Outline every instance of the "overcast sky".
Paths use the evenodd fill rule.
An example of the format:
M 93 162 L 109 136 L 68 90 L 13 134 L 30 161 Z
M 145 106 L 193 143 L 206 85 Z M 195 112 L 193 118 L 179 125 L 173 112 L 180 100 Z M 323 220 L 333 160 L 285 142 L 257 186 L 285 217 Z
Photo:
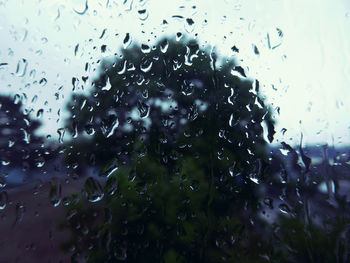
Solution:
M 164 35 L 172 36 L 177 32 L 184 32 L 190 37 L 197 33 L 200 43 L 213 46 L 221 55 L 234 56 L 230 48 L 234 45 L 239 48 L 239 58 L 244 66 L 249 67 L 248 73 L 249 77 L 258 79 L 262 85 L 261 89 L 268 101 L 276 110 L 277 129 L 276 142 L 299 143 L 301 131 L 304 135 L 304 144 L 325 143 L 340 145 L 350 144 L 350 33 L 350 5 L 348 0 L 298 0 L 288 1 L 266 0 L 218 1 L 206 0 L 190 1 L 158 0 L 110 1 L 60 0 L 1 0 L 0 5 L 0 63 L 8 63 L 0 67 L 0 75 L 1 93 L 13 95 L 17 93 L 27 95 L 26 107 L 35 113 L 43 107 L 44 111 L 42 118 L 44 123 L 43 132 L 55 136 L 63 123 L 64 107 L 72 92 L 72 77 L 80 77 L 85 74 L 84 67 L 86 62 L 91 63 L 91 77 L 97 60 L 104 56 L 111 56 L 119 50 L 126 33 L 130 33 L 132 41 L 140 43 L 152 43 Z M 107 44 L 107 52 L 102 54 L 99 47 L 103 44 Z M 195 22 L 191 27 L 186 22 L 186 18 L 190 18 Z M 259 49 L 259 56 L 254 53 L 253 44 Z M 283 127 L 287 129 L 284 135 L 280 132 Z M 44 78 L 48 81 L 39 83 Z

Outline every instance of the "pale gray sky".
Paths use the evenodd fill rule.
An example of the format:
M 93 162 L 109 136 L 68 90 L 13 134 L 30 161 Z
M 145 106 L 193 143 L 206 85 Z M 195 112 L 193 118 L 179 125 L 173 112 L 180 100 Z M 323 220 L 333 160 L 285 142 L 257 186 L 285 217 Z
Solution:
M 149 0 L 87 1 L 89 9 L 85 10 L 85 0 L 2 0 L 0 4 L 0 63 L 9 63 L 0 67 L 1 93 L 12 94 L 27 94 L 27 108 L 33 108 L 34 112 L 42 108 L 44 109 L 43 119 L 46 124 L 42 131 L 46 134 L 57 135 L 56 130 L 62 126 L 62 117 L 64 106 L 72 91 L 71 78 L 85 75 L 84 66 L 86 62 L 93 62 L 102 57 L 99 47 L 103 44 L 107 44 L 107 51 L 103 56 L 110 56 L 117 52 L 126 33 L 130 33 L 133 41 L 142 42 L 153 42 L 163 35 L 172 35 L 180 30 L 193 37 L 196 32 L 201 43 L 214 46 L 223 55 L 232 56 L 231 46 L 235 45 L 239 48 L 243 66 L 249 67 L 249 77 L 259 79 L 262 85 L 261 89 L 274 108 L 280 107 L 280 114 L 276 113 L 277 127 L 276 142 L 300 143 L 300 132 L 304 132 L 304 143 L 327 143 L 341 145 L 350 143 L 350 53 L 350 3 L 346 0 L 297 0 L 291 1 L 261 0 L 207 0 L 197 1 Z M 27 66 L 26 74 L 22 74 L 21 69 L 16 73 L 18 62 L 26 58 Z M 190 28 L 185 19 L 191 17 L 195 23 Z M 259 48 L 260 56 L 253 53 L 253 44 Z M 45 86 L 38 82 L 43 78 L 48 79 Z M 283 33 L 283 38 L 279 38 L 277 28 Z M 283 128 L 288 129 L 284 135 L 279 131 Z M 74 51 L 78 43 L 79 47 L 75 56 Z M 103 29 L 106 29 L 104 36 L 100 39 Z M 61 118 L 56 114 L 61 108 Z M 38 99 L 31 102 L 36 94 Z M 161 24 L 165 18 L 167 25 Z M 19 66 L 26 67 L 22 61 Z M 91 73 L 96 64 L 91 66 Z M 184 19 L 173 17 L 179 15 Z

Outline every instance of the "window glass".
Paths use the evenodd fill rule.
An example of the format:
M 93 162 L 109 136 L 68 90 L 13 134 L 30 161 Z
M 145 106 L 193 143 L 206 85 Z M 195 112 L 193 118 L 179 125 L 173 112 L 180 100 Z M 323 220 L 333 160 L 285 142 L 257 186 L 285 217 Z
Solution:
M 79 0 L 69 1 L 13 1 L 0 1 L 0 149 L 0 262 L 292 262 L 348 262 L 350 258 L 349 172 L 350 158 L 349 86 L 350 6 L 346 1 L 254 1 L 227 0 L 211 1 L 110 0 L 98 1 Z

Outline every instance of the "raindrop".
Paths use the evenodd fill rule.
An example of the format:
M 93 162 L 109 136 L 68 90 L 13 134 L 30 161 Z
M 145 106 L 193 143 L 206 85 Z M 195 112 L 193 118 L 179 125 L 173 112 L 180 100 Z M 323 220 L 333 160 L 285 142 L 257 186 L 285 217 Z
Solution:
M 15 94 L 14 99 L 14 104 L 19 104 L 20 103 L 22 99 L 20 95 L 19 94 Z
M 169 45 L 169 44 L 168 40 L 164 40 L 160 45 L 160 49 L 162 53 L 166 53 L 168 49 Z
M 56 207 L 60 204 L 62 199 L 61 194 L 62 191 L 60 182 L 55 178 L 53 178 L 50 182 L 51 185 L 49 195 L 50 203 L 55 207 Z
M 140 20 L 145 21 L 148 17 L 149 15 L 147 10 L 145 9 L 141 9 L 143 10 L 138 10 L 138 15 Z
M 88 0 L 85 1 L 85 6 L 83 10 L 82 11 L 78 11 L 75 9 L 73 9 L 75 13 L 80 14 L 78 15 L 83 15 L 87 12 L 88 8 Z
M 95 134 L 95 130 L 91 124 L 87 124 L 86 126 L 85 124 L 85 132 L 89 135 L 94 135 Z
M 10 163 L 10 161 L 6 160 L 2 160 L 1 162 L 2 166 L 8 166 Z
M 109 178 L 112 175 L 117 171 L 119 167 L 118 165 L 118 161 L 116 160 L 115 159 L 112 163 L 107 166 L 107 168 L 104 168 L 99 175 L 103 177 Z
M 43 109 L 39 109 L 37 112 L 36 116 L 38 117 L 36 118 L 41 118 L 43 115 L 44 110 Z
M 233 127 L 238 124 L 238 119 L 237 121 L 234 117 L 234 115 L 233 112 L 230 116 L 229 122 L 229 126 L 232 127 Z
M 194 90 L 194 85 L 191 81 L 185 80 L 184 80 L 183 84 L 181 86 L 181 91 L 183 95 L 188 96 L 192 94 Z
M 21 128 L 21 129 L 23 132 L 24 138 L 23 136 L 23 141 L 27 144 L 31 143 L 30 142 L 30 135 L 25 129 Z
M 44 166 L 45 162 L 45 159 L 42 157 L 40 157 L 36 159 L 36 167 L 40 168 Z
M 75 78 L 74 76 L 72 79 L 72 84 L 73 88 L 72 91 L 75 91 L 78 87 L 79 83 L 79 79 Z
M 231 74 L 234 76 L 236 76 L 240 78 L 244 77 L 245 78 L 247 77 L 245 73 L 243 68 L 241 66 L 237 66 L 235 67 L 231 70 Z
M 274 49 L 278 47 L 282 44 L 283 38 L 283 34 L 282 30 L 278 28 L 274 28 L 274 29 L 267 33 L 267 40 L 268 48 L 270 49 Z
M 143 45 L 142 43 L 141 48 L 142 53 L 147 54 L 145 53 L 150 53 L 151 49 L 148 45 L 144 44 Z
M 235 46 L 234 45 L 231 49 L 233 52 L 238 53 L 239 51 L 239 49 Z
M 57 132 L 59 136 L 58 141 L 60 144 L 63 144 L 63 138 L 65 133 L 65 129 L 64 128 L 60 128 L 56 130 L 58 131 Z
M 256 55 L 259 55 L 260 53 L 256 45 L 253 45 L 253 50 Z
M 28 63 L 26 59 L 23 58 L 18 61 L 16 71 L 16 75 L 20 77 L 24 77 L 24 76 L 26 73 L 28 65 Z
M 122 69 L 117 72 L 120 76 L 121 75 L 125 73 L 126 71 L 127 65 L 127 61 L 124 61 Z
M 7 64 L 9 63 L 0 63 L 0 69 L 4 68 L 9 65 Z
M 183 35 L 181 32 L 178 32 L 176 35 L 176 41 L 180 41 Z
M 153 63 L 154 62 L 150 61 L 147 60 L 145 61 L 142 63 L 141 63 L 140 67 L 141 71 L 145 72 L 146 73 L 150 71 L 152 67 Z
M 111 79 L 107 78 L 106 84 L 102 89 L 102 90 L 106 90 L 109 91 L 112 87 L 110 81 L 110 80 Z
M 0 178 L 0 188 L 4 188 L 6 186 L 6 182 L 1 176 Z
M 6 208 L 8 201 L 8 195 L 6 191 L 2 191 L 1 193 L 0 191 L 0 210 L 2 210 Z
M 76 121 L 74 121 L 72 125 L 73 130 L 72 137 L 73 138 L 77 138 L 78 136 L 78 125 Z
M 102 32 L 100 37 L 98 38 L 101 39 L 104 37 L 104 36 L 107 30 L 106 27 Z
M 230 176 L 235 177 L 233 176 L 237 176 L 235 169 L 236 168 L 236 164 L 235 161 L 233 165 L 229 167 L 229 170 Z
M 47 79 L 46 78 L 42 78 L 39 82 L 39 83 L 43 88 L 47 83 Z
M 149 114 L 150 108 L 150 106 L 143 102 L 139 101 L 138 100 L 137 106 L 141 118 L 147 118 Z
M 78 43 L 75 47 L 74 52 L 75 57 L 76 56 L 78 52 L 79 48 L 79 44 Z
M 101 130 L 103 135 L 107 138 L 108 138 L 113 135 L 116 129 L 119 125 L 119 121 L 117 117 L 113 115 L 111 115 L 108 120 L 102 122 Z
M 8 145 L 9 148 L 13 147 L 15 145 L 15 141 L 9 140 Z
M 279 206 L 279 210 L 284 214 L 289 214 L 291 212 L 290 209 L 287 204 L 280 204 Z
M 104 194 L 103 190 L 101 186 L 97 180 L 91 177 L 90 177 L 85 181 L 84 192 L 89 202 L 97 202 L 103 199 Z
M 123 46 L 125 50 L 130 44 L 131 44 L 132 40 L 129 33 L 126 33 L 125 37 L 123 41 Z
M 185 30 L 189 33 L 193 32 L 194 28 L 194 23 L 193 19 L 189 18 L 186 19 Z

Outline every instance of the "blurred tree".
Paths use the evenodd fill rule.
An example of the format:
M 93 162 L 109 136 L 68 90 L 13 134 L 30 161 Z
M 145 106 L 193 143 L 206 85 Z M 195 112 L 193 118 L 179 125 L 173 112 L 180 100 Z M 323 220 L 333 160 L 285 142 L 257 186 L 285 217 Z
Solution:
M 214 52 L 199 47 L 197 41 L 179 42 L 164 39 L 152 47 L 145 45 L 124 50 L 119 58 L 112 62 L 101 61 L 101 75 L 94 81 L 91 95 L 75 95 L 68 106 L 72 116 L 67 121 L 67 127 L 71 132 L 73 140 L 66 145 L 66 162 L 79 174 L 84 174 L 87 168 L 86 162 L 101 168 L 99 175 L 107 179 L 104 187 L 92 176 L 86 180 L 84 194 L 89 203 L 87 207 L 83 200 L 70 206 L 68 223 L 74 233 L 72 241 L 76 256 L 88 254 L 88 262 L 216 262 L 224 260 L 231 262 L 265 262 L 260 253 L 264 247 L 261 231 L 263 223 L 256 215 L 258 208 L 259 184 L 264 182 L 269 172 L 269 161 L 266 153 L 263 126 L 267 127 L 266 136 L 272 142 L 274 131 L 270 113 L 259 96 L 259 83 L 248 80 L 243 69 L 230 59 L 219 59 Z

